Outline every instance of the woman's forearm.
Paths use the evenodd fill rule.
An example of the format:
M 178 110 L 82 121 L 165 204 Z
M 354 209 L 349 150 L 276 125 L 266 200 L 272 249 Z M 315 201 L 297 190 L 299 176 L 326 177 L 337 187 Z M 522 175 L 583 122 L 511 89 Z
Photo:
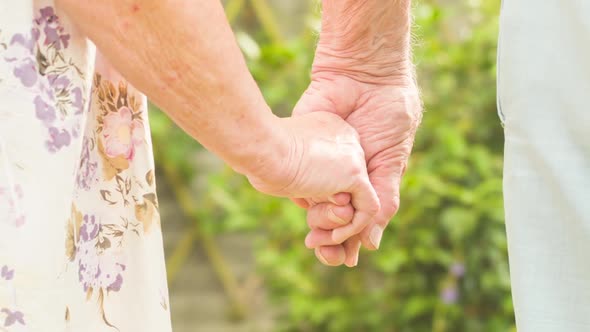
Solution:
M 59 0 L 57 4 L 97 46 L 103 55 L 136 87 L 143 92 L 189 134 L 221 157 L 235 169 L 243 173 L 260 171 L 262 161 L 271 155 L 278 156 L 282 153 L 287 153 L 282 140 L 276 140 L 276 118 L 269 109 L 247 67 L 230 28 L 219 0 L 144 0 L 140 1 L 118 0 L 85 1 L 79 0 Z

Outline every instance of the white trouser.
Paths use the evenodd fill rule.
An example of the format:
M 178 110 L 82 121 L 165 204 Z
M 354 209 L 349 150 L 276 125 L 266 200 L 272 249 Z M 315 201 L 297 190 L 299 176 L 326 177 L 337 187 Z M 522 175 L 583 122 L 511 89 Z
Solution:
M 590 332 L 590 0 L 504 0 L 501 17 L 498 72 L 498 103 L 501 116 L 505 122 L 505 149 L 504 192 L 512 287 L 518 332 Z

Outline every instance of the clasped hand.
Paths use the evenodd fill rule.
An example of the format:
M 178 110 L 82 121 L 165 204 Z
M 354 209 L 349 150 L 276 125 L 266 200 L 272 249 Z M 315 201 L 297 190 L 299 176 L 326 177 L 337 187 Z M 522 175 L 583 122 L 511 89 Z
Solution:
M 279 127 L 292 141 L 289 156 L 280 162 L 275 175 L 267 174 L 263 177 L 249 177 L 253 186 L 264 193 L 291 198 L 295 203 L 308 211 L 307 220 L 310 231 L 304 242 L 307 247 L 315 249 L 316 257 L 324 264 L 334 266 L 344 264 L 350 267 L 357 265 L 361 244 L 369 250 L 378 250 L 384 229 L 399 207 L 399 187 L 411 150 L 416 129 L 421 118 L 421 106 L 415 85 L 363 82 L 342 74 L 321 73 L 314 76 L 312 82 L 296 106 L 291 118 L 280 119 Z

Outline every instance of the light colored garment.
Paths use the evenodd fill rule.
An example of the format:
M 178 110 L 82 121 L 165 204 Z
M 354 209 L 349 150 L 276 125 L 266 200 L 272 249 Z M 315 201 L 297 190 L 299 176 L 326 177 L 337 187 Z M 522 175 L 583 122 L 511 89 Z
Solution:
M 505 120 L 505 163 L 504 182 L 506 218 L 513 296 L 518 332 L 590 332 L 590 52 L 590 2 L 583 0 L 504 0 L 501 19 L 499 53 L 499 79 L 498 90 L 500 110 Z
M 75 29 L 67 17 L 54 8 L 52 1 L 22 0 L 0 0 L 0 331 L 58 332 L 73 331 L 167 332 L 171 330 L 162 240 L 154 178 L 154 169 L 145 98 L 124 80 L 96 54 L 94 46 Z

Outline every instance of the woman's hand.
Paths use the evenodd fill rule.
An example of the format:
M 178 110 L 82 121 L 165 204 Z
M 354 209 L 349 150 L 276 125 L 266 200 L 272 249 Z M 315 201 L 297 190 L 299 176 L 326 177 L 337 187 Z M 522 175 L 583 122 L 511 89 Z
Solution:
M 276 138 L 285 142 L 287 149 L 287 153 L 278 152 L 275 157 L 267 161 L 257 174 L 246 174 L 251 183 L 257 190 L 270 195 L 295 198 L 307 198 L 311 202 L 320 202 L 327 198 L 334 203 L 347 206 L 351 202 L 354 214 L 347 224 L 352 224 L 358 229 L 364 229 L 380 209 L 377 195 L 371 184 L 367 173 L 365 156 L 356 131 L 337 115 L 325 112 L 314 112 L 291 118 L 277 119 Z M 341 200 L 339 193 L 351 193 L 346 200 Z

